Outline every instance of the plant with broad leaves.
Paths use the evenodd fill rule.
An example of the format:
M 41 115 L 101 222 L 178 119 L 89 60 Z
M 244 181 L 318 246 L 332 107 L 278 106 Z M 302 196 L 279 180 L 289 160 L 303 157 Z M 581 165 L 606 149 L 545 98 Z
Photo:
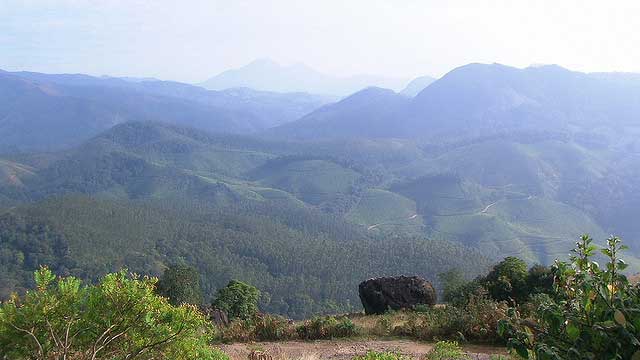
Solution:
M 600 251 L 607 257 L 607 264 L 603 267 L 593 260 L 597 249 L 589 235 L 582 235 L 568 262 L 557 261 L 553 267 L 554 281 L 554 290 L 549 301 L 542 302 L 533 318 L 523 319 L 517 309 L 510 309 L 510 318 L 499 323 L 499 333 L 508 339 L 508 346 L 516 351 L 522 357 L 540 359 L 640 359 L 640 288 L 630 284 L 622 272 L 628 266 L 619 255 L 626 248 L 618 237 L 610 237 L 607 241 L 607 246 Z
M 183 359 L 227 359 L 226 355 L 210 347 L 209 342 L 208 322 L 196 308 L 190 305 L 174 306 L 168 303 L 166 298 L 155 295 L 156 279 L 129 274 L 125 271 L 106 275 L 97 285 L 83 285 L 81 281 L 73 277 L 56 278 L 50 270 L 44 267 L 35 272 L 36 290 L 28 291 L 22 298 L 15 295 L 8 301 L 0 305 L 0 358 L 11 359 L 92 359 L 155 359 L 160 358 Z

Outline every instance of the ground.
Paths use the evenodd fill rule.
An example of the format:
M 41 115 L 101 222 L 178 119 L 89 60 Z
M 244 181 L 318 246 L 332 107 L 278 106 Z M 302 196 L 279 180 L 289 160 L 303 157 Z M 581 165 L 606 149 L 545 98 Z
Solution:
M 324 359 L 349 360 L 358 355 L 363 355 L 369 350 L 398 352 L 413 359 L 422 359 L 433 347 L 433 343 L 425 343 L 408 340 L 324 340 L 322 341 L 290 341 L 267 343 L 242 343 L 222 345 L 221 349 L 229 355 L 232 360 L 246 360 L 251 352 L 255 350 L 264 352 L 272 356 L 273 360 L 309 360 Z M 470 345 L 462 347 L 469 353 L 471 359 L 489 360 L 491 354 L 506 354 L 505 349 L 498 347 Z

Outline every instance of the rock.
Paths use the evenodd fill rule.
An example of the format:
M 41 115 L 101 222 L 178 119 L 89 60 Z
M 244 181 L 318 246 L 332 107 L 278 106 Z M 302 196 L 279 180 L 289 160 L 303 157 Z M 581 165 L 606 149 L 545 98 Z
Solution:
M 405 276 L 399 276 L 397 277 L 385 277 L 370 279 L 362 282 L 359 286 L 359 295 L 366 314 L 382 314 L 390 309 L 396 310 L 403 309 L 408 309 L 420 304 L 432 306 L 436 303 L 437 296 L 434 288 L 430 282 L 416 276 L 409 277 Z
M 218 327 L 225 327 L 229 325 L 229 321 L 227 313 L 225 311 L 209 306 L 201 306 L 200 311 Z

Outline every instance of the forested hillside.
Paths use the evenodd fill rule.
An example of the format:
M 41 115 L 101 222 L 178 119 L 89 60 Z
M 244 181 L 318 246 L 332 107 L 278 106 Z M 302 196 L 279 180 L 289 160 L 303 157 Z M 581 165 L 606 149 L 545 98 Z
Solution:
M 192 109 L 247 109 L 249 118 L 263 106 L 271 109 L 264 114 L 281 114 L 280 121 L 316 102 L 305 94 L 274 94 L 240 90 L 233 96 L 182 84 L 75 76 L 53 76 L 29 73 L 1 75 L 12 86 L 10 107 L 44 116 L 39 103 L 59 110 L 67 121 L 79 121 L 88 127 L 63 126 L 61 132 L 74 130 L 65 150 L 46 152 L 5 152 L 0 157 L 0 180 L 2 296 L 29 286 L 31 273 L 40 264 L 48 264 L 57 272 L 92 279 L 123 267 L 142 273 L 160 275 L 169 264 L 184 263 L 198 267 L 207 297 L 233 277 L 256 285 L 264 292 L 263 309 L 299 318 L 313 313 L 349 310 L 356 299 L 356 283 L 376 275 L 418 274 L 436 282 L 438 273 L 459 267 L 469 279 L 482 273 L 492 261 L 514 255 L 532 263 L 548 264 L 566 256 L 578 236 L 588 232 L 597 240 L 612 232 L 625 238 L 633 251 L 627 258 L 633 271 L 640 270 L 640 229 L 633 219 L 640 202 L 637 178 L 640 166 L 634 118 L 636 80 L 569 72 L 555 67 L 516 69 L 495 65 L 471 65 L 454 71 L 411 98 L 384 89 L 368 88 L 334 104 L 326 105 L 296 121 L 256 134 L 236 134 L 220 121 L 222 133 L 210 127 L 210 122 L 225 118 L 167 108 L 179 103 Z M 138 111 L 145 116 L 122 117 L 108 125 L 102 119 L 104 99 L 111 99 L 125 115 Z M 0 125 L 18 143 L 25 125 L 40 125 L 10 115 Z M 547 95 L 547 89 L 581 83 L 585 91 L 566 97 Z M 577 106 L 608 90 L 623 92 L 624 99 L 601 99 L 585 107 Z M 96 100 L 95 116 L 64 112 L 70 100 L 74 111 Z M 60 134 L 41 126 L 41 136 L 54 140 Z M 244 96 L 263 104 L 242 106 Z M 93 91 L 99 84 L 102 97 Z
M 484 271 L 490 262 L 477 251 L 450 242 L 414 237 L 373 236 L 336 218 L 310 209 L 292 208 L 286 205 L 248 203 L 222 208 L 204 204 L 151 201 L 98 200 L 81 196 L 55 197 L 41 202 L 4 211 L 0 216 L 0 278 L 2 297 L 31 285 L 31 273 L 41 265 L 47 265 L 60 275 L 73 275 L 92 280 L 123 267 L 138 273 L 160 275 L 168 265 L 184 263 L 195 266 L 202 276 L 202 284 L 207 300 L 231 279 L 240 279 L 256 285 L 263 293 L 261 304 L 263 310 L 300 318 L 318 313 L 344 311 L 358 308 L 357 285 L 362 279 L 374 276 L 404 273 L 418 274 L 435 281 L 438 274 L 454 267 L 470 274 Z

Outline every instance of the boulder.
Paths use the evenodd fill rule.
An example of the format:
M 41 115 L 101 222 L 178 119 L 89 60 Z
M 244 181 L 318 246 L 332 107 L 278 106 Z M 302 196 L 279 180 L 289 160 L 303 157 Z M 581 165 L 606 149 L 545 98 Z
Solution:
M 397 277 L 383 277 L 371 279 L 362 282 L 359 286 L 359 295 L 366 314 L 382 314 L 391 309 L 396 310 L 405 309 L 409 309 L 421 304 L 431 306 L 435 305 L 437 297 L 435 290 L 430 282 L 416 276 L 399 276 Z

